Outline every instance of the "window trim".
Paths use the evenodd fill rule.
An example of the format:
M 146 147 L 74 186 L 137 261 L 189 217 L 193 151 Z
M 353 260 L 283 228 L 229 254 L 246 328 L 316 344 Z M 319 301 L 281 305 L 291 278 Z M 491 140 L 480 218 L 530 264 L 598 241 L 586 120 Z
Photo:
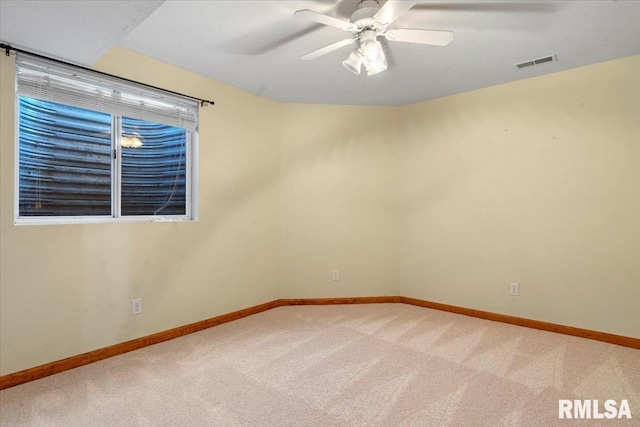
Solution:
M 71 216 L 20 216 L 19 204 L 20 200 L 20 97 L 27 96 L 18 94 L 16 86 L 14 106 L 14 225 L 19 225 L 93 224 L 112 223 L 150 222 L 189 222 L 198 220 L 198 159 L 198 129 L 192 130 L 184 129 L 186 133 L 185 150 L 185 215 L 137 215 L 121 216 L 121 190 L 120 186 L 122 162 L 120 139 L 121 116 L 111 114 L 112 120 L 111 150 L 116 150 L 116 161 L 111 161 L 111 215 Z

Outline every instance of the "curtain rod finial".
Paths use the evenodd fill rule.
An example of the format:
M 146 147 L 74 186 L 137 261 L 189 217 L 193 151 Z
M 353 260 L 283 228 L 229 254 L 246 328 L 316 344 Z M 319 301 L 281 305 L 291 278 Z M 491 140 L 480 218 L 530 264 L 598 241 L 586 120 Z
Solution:
M 6 56 L 10 56 L 10 52 L 12 49 L 13 48 L 9 45 L 2 43 L 0 46 L 1 49 L 5 49 L 5 54 Z

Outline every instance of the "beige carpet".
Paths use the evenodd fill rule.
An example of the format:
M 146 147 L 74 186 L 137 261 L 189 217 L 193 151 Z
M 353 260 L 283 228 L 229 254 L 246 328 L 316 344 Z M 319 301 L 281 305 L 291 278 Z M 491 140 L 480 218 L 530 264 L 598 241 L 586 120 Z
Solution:
M 450 426 L 640 425 L 640 351 L 628 348 L 401 304 L 378 304 L 374 305 L 282 307 L 180 338 L 0 392 L 0 426 Z M 633 420 L 558 420 L 558 399 L 628 400 Z

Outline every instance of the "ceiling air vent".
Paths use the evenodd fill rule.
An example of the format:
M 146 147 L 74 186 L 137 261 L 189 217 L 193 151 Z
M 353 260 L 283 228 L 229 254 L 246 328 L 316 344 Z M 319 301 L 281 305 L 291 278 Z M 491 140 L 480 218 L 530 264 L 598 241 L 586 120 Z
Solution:
M 515 65 L 518 69 L 536 65 L 557 60 L 555 53 L 554 55 L 552 55 L 535 59 L 522 62 Z

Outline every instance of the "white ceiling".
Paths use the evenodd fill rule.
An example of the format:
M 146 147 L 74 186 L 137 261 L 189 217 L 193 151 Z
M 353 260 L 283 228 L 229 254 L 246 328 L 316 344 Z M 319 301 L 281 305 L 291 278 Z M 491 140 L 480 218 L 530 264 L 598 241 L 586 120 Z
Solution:
M 111 48 L 116 45 L 134 28 L 143 21 L 164 2 L 162 1 L 118 1 L 96 0 L 83 1 L 71 0 L 64 1 L 30 0 L 0 0 L 0 40 L 11 45 L 83 65 L 90 65 Z
M 140 53 L 280 102 L 379 105 L 403 105 L 640 53 L 640 1 L 470 1 L 466 0 L 422 1 L 393 24 L 390 28 L 422 28 L 455 31 L 454 41 L 445 48 L 386 41 L 384 48 L 389 60 L 389 70 L 374 76 L 356 75 L 349 72 L 340 64 L 354 47 L 346 47 L 312 61 L 299 60 L 302 55 L 350 35 L 340 30 L 293 17 L 295 10 L 309 9 L 348 20 L 358 0 L 206 1 L 24 1 L 0 0 L 0 39 L 4 42 L 82 64 L 89 65 L 112 46 L 119 45 Z M 513 64 L 556 53 L 558 61 L 518 70 Z

